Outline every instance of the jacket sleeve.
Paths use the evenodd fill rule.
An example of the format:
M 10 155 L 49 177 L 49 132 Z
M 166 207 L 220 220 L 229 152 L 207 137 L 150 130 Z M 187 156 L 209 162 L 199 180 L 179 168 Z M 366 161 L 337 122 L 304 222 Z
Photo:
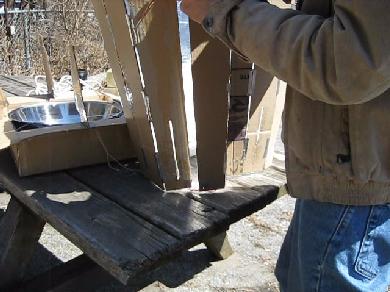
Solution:
M 272 74 L 285 81 L 292 87 L 312 99 L 332 104 L 343 105 L 364 103 L 380 95 L 390 87 L 390 17 L 386 15 L 390 9 L 390 0 L 335 0 L 334 8 L 335 12 L 334 16 L 326 18 L 316 15 L 310 15 L 290 9 L 281 9 L 268 3 L 257 0 L 217 0 L 210 10 L 203 23 L 204 27 L 210 34 L 218 37 L 233 49 L 240 52 L 257 65 Z

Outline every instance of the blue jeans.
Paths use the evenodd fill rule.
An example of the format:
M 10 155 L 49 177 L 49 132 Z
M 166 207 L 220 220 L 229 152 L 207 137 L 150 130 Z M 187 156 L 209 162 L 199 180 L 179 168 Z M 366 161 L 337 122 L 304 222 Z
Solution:
M 361 207 L 338 205 L 305 200 L 297 200 L 294 215 L 283 245 L 281 251 L 276 270 L 276 275 L 280 284 L 281 292 L 346 292 L 350 291 L 381 292 L 387 291 L 390 281 L 390 205 L 368 206 Z

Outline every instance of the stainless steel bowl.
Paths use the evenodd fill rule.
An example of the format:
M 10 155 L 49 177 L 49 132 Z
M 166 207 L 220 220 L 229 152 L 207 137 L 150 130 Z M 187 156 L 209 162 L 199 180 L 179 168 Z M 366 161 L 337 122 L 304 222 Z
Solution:
M 33 125 L 38 127 L 43 126 L 67 125 L 72 124 L 81 123 L 80 116 L 77 110 L 75 102 L 48 102 L 41 104 L 21 107 L 12 111 L 8 115 L 10 120 L 17 123 Z M 98 121 L 100 120 L 117 118 L 123 115 L 123 110 L 121 104 L 118 102 L 88 101 L 84 103 L 88 121 Z

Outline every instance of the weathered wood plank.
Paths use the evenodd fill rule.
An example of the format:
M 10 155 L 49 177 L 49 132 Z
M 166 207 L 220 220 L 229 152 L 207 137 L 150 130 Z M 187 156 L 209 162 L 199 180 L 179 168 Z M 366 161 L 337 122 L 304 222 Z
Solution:
M 75 103 L 78 113 L 79 112 L 81 123 L 87 123 L 88 121 L 85 108 L 84 105 L 83 98 L 82 89 L 80 81 L 75 52 L 74 47 L 73 45 L 69 45 L 68 48 L 69 61 L 71 69 L 71 73 L 73 89 L 74 93 Z
M 219 41 L 210 37 L 203 29 L 200 25 L 191 21 L 190 23 L 192 58 L 192 69 L 194 92 L 194 105 L 197 134 L 197 148 L 198 170 L 199 184 L 200 190 L 206 190 L 223 188 L 225 184 L 225 170 L 227 130 L 228 106 L 228 94 L 227 87 L 229 83 L 230 67 L 229 69 L 230 55 L 229 50 Z
M 47 94 L 53 98 L 54 98 L 54 83 L 50 64 L 49 59 L 46 48 L 44 44 L 43 36 L 39 36 L 39 48 L 41 55 L 43 65 L 45 73 L 46 78 L 47 90 Z
M 39 239 L 45 223 L 44 221 L 33 214 L 14 198 L 11 198 L 6 213 L 2 218 L 0 222 L 0 290 L 5 291 L 7 287 L 16 283 L 23 279 L 24 273 Z
M 0 86 L 4 91 L 10 95 L 21 96 L 26 96 L 28 92 L 34 89 L 34 87 L 28 85 L 15 80 L 11 77 L 7 76 L 0 76 Z
M 34 88 L 36 87 L 35 79 L 34 78 L 30 76 L 16 75 L 10 75 L 4 76 L 3 74 L 3 77 L 5 77 L 9 80 L 12 80 L 27 87 Z
M 225 189 L 215 191 L 191 193 L 187 193 L 187 195 L 228 215 L 230 223 L 233 223 L 263 208 L 274 201 L 277 197 L 279 191 L 278 187 L 270 185 L 258 186 L 255 191 L 247 187 L 229 182 L 229 183 Z
M 4 118 L 4 110 L 6 109 L 7 105 L 7 98 L 4 92 L 0 86 L 0 113 L 3 117 L 1 118 Z
M 149 221 L 185 242 L 189 244 L 194 244 L 202 241 L 206 238 L 219 232 L 226 230 L 229 224 L 229 220 L 228 216 L 212 208 L 185 196 L 181 193 L 177 192 L 165 192 L 155 186 L 137 173 L 123 169 L 115 171 L 104 166 L 97 166 L 73 170 L 69 172 L 73 177 L 103 194 L 108 198 L 114 201 Z
M 62 292 L 75 291 L 92 292 L 113 281 L 113 277 L 109 274 L 106 271 L 91 260 L 86 255 L 82 255 L 56 267 L 38 276 L 31 280 L 22 283 L 12 290 L 16 292 L 35 291 L 43 291 Z
M 117 203 L 146 219 L 170 233 L 188 242 L 198 239 L 202 239 L 215 234 L 216 228 L 220 231 L 226 230 L 229 225 L 263 208 L 276 199 L 278 192 L 278 187 L 270 185 L 265 187 L 260 181 L 254 185 L 254 190 L 229 180 L 227 188 L 218 191 L 200 192 L 179 191 L 173 192 L 165 192 L 156 187 L 133 171 L 124 169 L 115 171 L 103 166 L 96 166 L 68 171 L 69 174 L 85 184 L 95 189 Z
M 206 246 L 209 250 L 211 252 L 219 259 L 226 259 L 232 255 L 233 251 L 231 246 L 228 240 L 228 237 L 226 232 L 224 232 L 214 237 L 212 237 L 206 240 L 205 243 Z
M 26 178 L 19 178 L 8 151 L 1 151 L 0 156 L 0 178 L 6 189 L 30 209 L 50 224 L 80 248 L 92 259 L 103 267 L 124 284 L 134 275 L 149 268 L 163 258 L 182 249 L 182 245 L 177 239 L 139 217 L 117 205 L 64 173 L 57 173 Z
M 179 35 L 179 27 L 176 0 L 155 1 L 143 0 L 130 1 L 141 9 L 147 5 L 148 9 L 143 9 L 142 16 L 133 28 L 136 36 L 134 40 L 140 59 L 140 64 L 144 79 L 145 93 L 148 99 L 158 150 L 159 165 L 165 186 L 167 190 L 189 187 L 191 183 L 187 132 L 184 102 L 184 95 L 182 78 L 181 55 Z
M 128 122 L 130 134 L 133 139 L 137 149 L 137 156 L 143 168 L 144 173 L 159 186 L 163 186 L 158 167 L 155 155 L 155 150 L 151 127 L 144 99 L 141 78 L 136 58 L 134 49 L 132 45 L 131 38 L 124 11 L 124 1 L 109 1 L 106 3 L 102 0 L 92 0 L 95 12 L 104 40 L 104 44 L 118 89 Z M 128 97 L 127 87 L 130 87 L 131 92 L 132 102 L 129 102 Z M 109 4 L 107 11 L 105 4 Z M 125 62 L 122 65 L 121 61 Z
M 238 184 L 243 187 L 252 189 L 257 190 L 255 189 L 264 185 L 276 185 L 280 187 L 286 183 L 286 175 L 284 171 L 272 165 L 271 167 L 262 172 L 254 174 L 249 175 L 235 176 L 228 177 L 228 182 Z

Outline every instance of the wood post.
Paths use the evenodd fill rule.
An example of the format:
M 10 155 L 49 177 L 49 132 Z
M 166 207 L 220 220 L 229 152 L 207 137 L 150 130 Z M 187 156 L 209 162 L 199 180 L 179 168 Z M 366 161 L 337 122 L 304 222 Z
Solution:
M 77 64 L 75 52 L 73 45 L 69 45 L 68 48 L 69 54 L 69 58 L 71 69 L 71 74 L 72 78 L 73 88 L 75 95 L 75 97 L 76 107 L 80 115 L 81 123 L 88 123 L 88 120 L 86 112 L 83 101 L 82 88 L 80 82 L 79 74 Z
M 230 244 L 228 240 L 228 237 L 226 232 L 224 232 L 214 237 L 210 238 L 205 241 L 205 244 L 210 252 L 214 254 L 217 258 L 222 260 L 226 259 L 232 255 L 233 251 Z
M 200 25 L 190 20 L 192 63 L 194 110 L 196 125 L 198 173 L 199 183 L 199 190 L 213 190 L 225 187 L 226 153 L 227 129 L 228 110 L 229 108 L 228 93 L 227 88 L 229 84 L 230 66 L 230 51 L 222 42 L 209 36 Z
M 23 283 L 15 289 L 15 292 L 32 291 L 50 291 L 54 292 L 77 291 L 90 292 L 95 291 L 113 281 L 114 279 L 111 275 L 85 255 L 82 255 L 58 266 L 38 276 L 33 279 Z
M 12 197 L 7 209 L 6 213 L 0 222 L 0 290 L 4 289 L 4 288 L 18 283 L 23 277 L 31 257 L 42 232 L 45 222 L 33 214 L 22 205 L 14 198 Z
M 44 45 L 44 41 L 42 36 L 40 36 L 39 39 L 39 48 L 41 52 L 42 62 L 44 67 L 46 79 L 47 87 L 47 94 L 51 97 L 49 98 L 54 98 L 54 84 L 48 55 L 46 49 Z

